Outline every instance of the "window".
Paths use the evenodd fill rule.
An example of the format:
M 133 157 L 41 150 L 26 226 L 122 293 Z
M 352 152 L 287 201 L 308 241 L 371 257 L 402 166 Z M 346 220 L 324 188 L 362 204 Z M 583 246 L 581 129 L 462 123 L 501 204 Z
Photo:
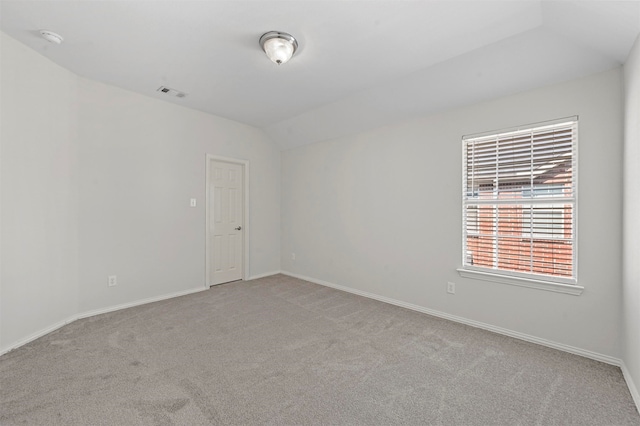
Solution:
M 577 116 L 499 133 L 463 137 L 463 265 L 462 271 L 473 271 L 521 279 L 573 285 L 577 284 L 576 269 L 576 258 Z

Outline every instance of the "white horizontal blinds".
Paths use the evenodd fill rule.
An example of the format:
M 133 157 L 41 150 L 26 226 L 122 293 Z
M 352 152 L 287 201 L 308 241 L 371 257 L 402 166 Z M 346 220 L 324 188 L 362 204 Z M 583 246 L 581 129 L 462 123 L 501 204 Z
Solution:
M 463 139 L 463 198 L 464 266 L 568 278 L 574 278 L 575 212 L 575 171 L 577 120 L 573 120 L 538 126 L 533 128 L 477 137 L 467 137 Z

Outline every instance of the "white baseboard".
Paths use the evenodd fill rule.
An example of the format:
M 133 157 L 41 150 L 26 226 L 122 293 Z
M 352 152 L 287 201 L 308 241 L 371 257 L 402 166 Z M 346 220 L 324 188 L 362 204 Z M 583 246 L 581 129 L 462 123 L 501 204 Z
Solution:
M 632 397 L 634 401 L 639 412 L 640 412 L 640 393 L 624 361 L 623 361 L 621 365 L 621 369 Z
M 66 319 L 55 323 L 43 329 L 13 343 L 4 348 L 0 349 L 0 356 L 35 340 L 60 328 L 76 320 L 77 318 L 76 316 L 72 316 Z
M 155 302 L 173 298 L 208 290 L 208 287 L 198 287 L 200 288 L 191 289 L 167 294 L 126 303 L 99 309 L 88 311 L 77 315 L 75 319 L 82 319 L 102 314 L 120 310 Z
M 0 349 L 0 356 L 33 341 L 77 320 L 115 311 L 177 297 L 199 292 L 209 289 L 206 287 L 202 287 L 193 289 L 167 294 L 126 303 L 76 314 L 36 332 L 5 347 Z M 248 280 L 257 279 L 278 274 L 280 273 L 280 270 L 252 276 Z
M 7 347 L 0 350 L 0 356 L 48 334 L 60 328 L 77 320 L 115 311 L 172 298 L 200 292 L 209 289 L 205 287 L 193 289 L 166 294 L 150 298 L 143 299 L 127 303 L 89 311 L 73 315 L 62 321 L 56 323 L 28 336 L 25 338 L 11 344 Z
M 282 274 L 297 278 L 317 284 L 362 296 L 394 305 L 409 309 L 445 319 L 515 338 L 549 347 L 599 361 L 619 367 L 622 365 L 622 361 L 617 358 L 545 339 L 477 321 L 453 315 L 416 305 L 371 293 L 335 284 L 325 281 L 302 275 L 286 271 L 281 271 Z
M 276 275 L 281 273 L 280 269 L 276 271 L 274 271 L 261 274 L 253 275 L 246 279 L 247 281 L 252 280 L 263 278 L 270 276 Z

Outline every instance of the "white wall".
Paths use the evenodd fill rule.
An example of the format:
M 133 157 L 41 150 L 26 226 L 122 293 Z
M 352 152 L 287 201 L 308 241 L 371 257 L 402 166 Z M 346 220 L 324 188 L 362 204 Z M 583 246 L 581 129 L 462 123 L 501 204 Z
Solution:
M 285 270 L 614 357 L 623 356 L 636 382 L 639 376 L 640 271 L 637 264 L 640 247 L 633 238 L 625 238 L 625 285 L 621 295 L 621 224 L 615 219 L 622 215 L 622 72 L 618 70 L 328 142 L 279 153 L 261 131 L 240 124 L 80 78 L 1 33 L 1 225 L 0 350 L 79 313 L 203 286 L 204 280 L 204 235 L 205 153 L 250 160 L 251 171 L 251 276 Z M 454 270 L 460 265 L 460 237 L 461 135 L 550 119 L 580 114 L 579 274 L 586 291 L 579 297 L 460 278 Z M 625 68 L 627 117 L 625 151 L 626 176 L 625 230 L 628 237 L 640 234 L 637 218 L 640 204 L 634 185 L 640 177 L 636 169 L 640 152 L 638 121 L 638 41 Z M 624 300 L 624 353 L 620 350 L 621 300 Z M 105 277 L 117 273 L 120 285 L 108 289 Z M 446 281 L 457 282 L 456 296 L 445 294 Z M 191 197 L 199 198 L 198 208 L 187 207 Z M 282 194 L 280 190 L 280 157 L 282 161 Z
M 624 230 L 623 251 L 624 255 L 623 268 L 623 291 L 622 295 L 623 305 L 624 344 L 623 357 L 631 379 L 634 384 L 636 403 L 640 405 L 640 342 L 640 191 L 640 41 L 639 36 L 624 67 L 625 81 L 625 132 L 624 155 Z
M 251 259 L 249 277 L 280 270 L 280 153 L 275 144 L 255 128 L 77 77 L 2 33 L 1 95 L 2 99 L 1 226 L 2 244 L 0 353 L 76 316 L 146 299 L 205 287 L 205 154 L 249 160 L 251 204 L 248 230 Z M 118 275 L 118 286 L 107 288 L 107 275 Z M 198 207 L 189 208 L 189 198 L 198 198 Z
M 306 146 L 282 152 L 282 270 L 289 272 L 389 298 L 604 355 L 610 357 L 620 357 L 621 207 L 622 116 L 622 71 L 618 69 L 601 74 L 375 130 L 355 136 Z M 565 117 L 579 114 L 579 283 L 587 288 L 582 295 L 577 296 L 461 278 L 455 270 L 461 265 L 461 140 L 462 135 Z M 457 282 L 456 295 L 446 294 L 446 281 Z
M 77 159 L 76 78 L 72 74 L 4 34 L 0 32 L 1 69 L 1 98 L 2 108 L 0 136 L 2 147 L 1 205 L 2 261 L 0 314 L 2 327 L 0 331 L 0 349 L 63 320 L 78 311 L 78 243 L 77 226 L 78 178 Z
M 279 270 L 280 216 L 280 153 L 276 146 L 260 131 L 248 126 L 81 78 L 79 83 L 80 163 L 80 311 L 88 311 L 125 302 L 205 286 L 205 164 L 206 153 L 249 160 L 251 205 L 249 228 L 251 261 L 248 277 Z M 118 275 L 118 286 L 109 288 L 106 284 L 108 275 Z M 189 207 L 189 198 L 198 198 L 198 208 Z

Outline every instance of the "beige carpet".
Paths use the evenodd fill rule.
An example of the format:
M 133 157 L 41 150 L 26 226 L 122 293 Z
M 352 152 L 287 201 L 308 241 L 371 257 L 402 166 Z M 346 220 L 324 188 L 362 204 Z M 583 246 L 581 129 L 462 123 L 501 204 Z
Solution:
M 215 287 L 208 291 L 77 321 L 51 334 L 0 357 L 0 425 L 237 425 L 270 424 L 304 425 L 319 424 L 385 425 L 394 424 L 493 425 L 640 425 L 640 419 L 619 368 L 291 278 L 281 275 Z

